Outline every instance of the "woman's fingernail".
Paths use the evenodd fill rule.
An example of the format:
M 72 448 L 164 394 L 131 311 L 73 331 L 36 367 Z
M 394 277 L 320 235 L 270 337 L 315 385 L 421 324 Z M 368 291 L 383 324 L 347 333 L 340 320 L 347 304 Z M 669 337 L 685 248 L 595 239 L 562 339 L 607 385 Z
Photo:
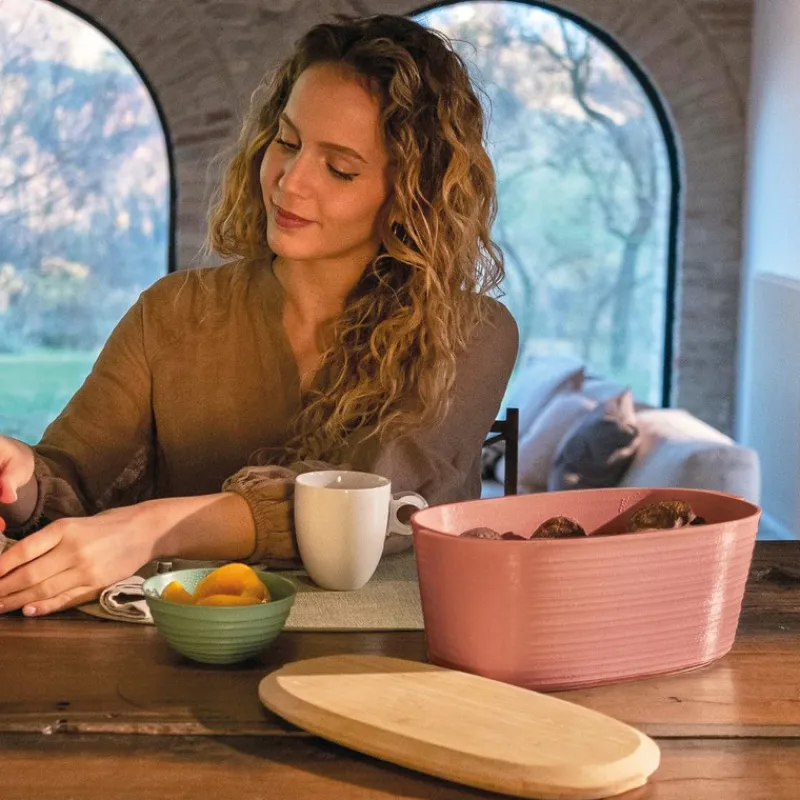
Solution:
M 36 615 L 37 611 L 36 607 L 32 606 L 25 606 L 23 609 L 23 614 L 26 616 L 32 616 Z

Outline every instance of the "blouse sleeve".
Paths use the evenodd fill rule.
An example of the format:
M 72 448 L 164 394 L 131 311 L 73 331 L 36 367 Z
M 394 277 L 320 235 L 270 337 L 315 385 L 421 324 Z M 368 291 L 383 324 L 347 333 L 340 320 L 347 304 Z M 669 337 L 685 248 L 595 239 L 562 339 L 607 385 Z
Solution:
M 491 305 L 487 320 L 475 333 L 471 342 L 458 361 L 451 407 L 445 419 L 437 426 L 395 439 L 379 450 L 369 470 L 391 478 L 393 491 L 415 491 L 432 504 L 479 498 L 481 489 L 480 462 L 482 445 L 497 415 L 518 351 L 518 330 L 513 317 L 503 305 L 491 300 Z
M 110 507 L 129 504 L 145 498 L 152 485 L 153 435 L 151 396 L 151 373 L 144 346 L 142 299 L 140 298 L 115 328 L 101 352 L 86 380 L 59 416 L 47 428 L 39 444 L 34 447 L 38 500 L 31 517 L 26 523 L 8 532 L 13 536 L 25 535 L 45 523 L 63 517 L 87 516 Z

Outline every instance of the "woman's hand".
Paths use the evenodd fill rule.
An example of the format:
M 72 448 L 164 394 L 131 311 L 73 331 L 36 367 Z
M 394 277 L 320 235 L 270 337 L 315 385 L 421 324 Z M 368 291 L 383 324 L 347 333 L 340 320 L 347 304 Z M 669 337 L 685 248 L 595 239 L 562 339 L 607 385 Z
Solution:
M 61 519 L 30 535 L 6 550 L 0 557 L 0 613 L 22 608 L 27 616 L 47 614 L 95 599 L 106 586 L 129 576 L 154 557 L 155 533 L 144 523 L 143 504 L 105 511 L 92 517 L 67 518 Z
M 108 510 L 91 517 L 63 518 L 24 538 L 0 555 L 0 612 L 22 609 L 29 616 L 47 614 L 95 599 L 105 587 L 134 573 L 150 560 L 169 556 L 205 560 L 245 560 L 255 548 L 254 521 L 248 504 L 236 494 L 224 492 L 205 496 L 149 500 L 136 505 Z
M 20 499 L 20 490 L 31 485 L 33 481 L 34 471 L 34 453 L 31 447 L 24 443 L 10 437 L 0 436 L 0 504 L 13 507 Z M 29 497 L 24 498 L 25 509 L 7 509 L 6 517 L 25 521 L 30 515 L 37 499 L 34 494 L 32 504 Z M 0 532 L 6 529 L 6 523 L 4 518 L 0 515 Z

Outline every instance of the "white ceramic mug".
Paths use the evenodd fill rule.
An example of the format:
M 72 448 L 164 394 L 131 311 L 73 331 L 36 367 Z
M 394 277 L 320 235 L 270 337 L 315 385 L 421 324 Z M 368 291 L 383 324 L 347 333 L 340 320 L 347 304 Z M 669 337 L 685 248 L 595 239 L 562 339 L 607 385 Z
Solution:
M 337 590 L 356 590 L 364 586 L 373 575 L 382 555 L 386 538 L 391 534 L 411 535 L 411 527 L 404 512 L 412 505 L 414 509 L 427 507 L 427 503 L 421 496 L 410 492 L 401 492 L 392 496 L 390 479 L 370 473 L 341 470 L 322 470 L 299 475 L 295 481 L 294 504 L 295 529 L 299 551 L 304 567 L 313 581 L 322 588 Z

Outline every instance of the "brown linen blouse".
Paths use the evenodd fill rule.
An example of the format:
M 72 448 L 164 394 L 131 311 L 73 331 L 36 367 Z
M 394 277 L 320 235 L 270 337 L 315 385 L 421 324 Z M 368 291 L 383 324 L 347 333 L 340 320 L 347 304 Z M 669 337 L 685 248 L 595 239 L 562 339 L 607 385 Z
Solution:
M 144 292 L 111 334 L 85 382 L 35 447 L 39 499 L 31 519 L 15 533 L 24 534 L 62 516 L 84 516 L 147 499 L 219 493 L 226 481 L 251 462 L 251 455 L 260 448 L 285 445 L 291 421 L 301 406 L 300 376 L 281 322 L 283 291 L 268 262 L 240 262 L 224 266 L 168 274 Z M 504 306 L 491 299 L 489 315 L 458 362 L 454 401 L 443 423 L 382 445 L 374 439 L 354 443 L 347 462 L 354 469 L 376 472 L 390 478 L 394 489 L 420 492 L 431 504 L 479 497 L 481 444 L 497 413 L 517 354 L 518 334 L 514 320 Z M 252 470 L 247 481 L 228 480 L 225 488 L 240 493 L 249 503 L 256 525 L 256 556 L 269 555 L 270 519 L 264 508 L 275 501 L 275 484 L 265 479 L 262 499 Z

